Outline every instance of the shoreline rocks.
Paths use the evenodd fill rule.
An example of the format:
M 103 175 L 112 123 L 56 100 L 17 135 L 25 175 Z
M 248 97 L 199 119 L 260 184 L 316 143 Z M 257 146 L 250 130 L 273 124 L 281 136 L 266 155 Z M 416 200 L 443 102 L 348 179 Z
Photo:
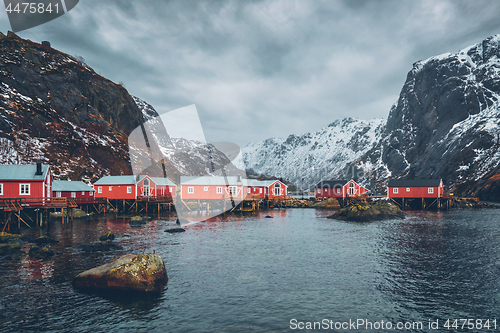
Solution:
M 114 261 L 101 266 L 96 267 L 79 274 L 73 279 L 73 286 L 79 288 L 104 289 L 111 289 L 146 292 L 158 292 L 162 291 L 168 281 L 165 265 L 162 258 L 155 254 L 144 254 L 140 255 L 132 254 L 127 254 Z
M 391 202 L 384 200 L 380 200 L 373 203 L 354 204 L 341 209 L 336 213 L 327 218 L 333 219 L 346 220 L 350 221 L 363 222 L 375 221 L 391 219 L 404 219 L 406 215 L 398 206 Z

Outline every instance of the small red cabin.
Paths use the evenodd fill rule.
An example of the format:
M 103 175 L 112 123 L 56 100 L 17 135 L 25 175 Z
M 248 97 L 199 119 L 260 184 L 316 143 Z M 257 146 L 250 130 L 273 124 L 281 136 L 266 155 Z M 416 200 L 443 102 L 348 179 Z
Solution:
M 69 197 L 79 199 L 90 199 L 94 198 L 94 194 L 95 190 L 90 186 L 81 181 L 58 180 L 54 180 L 52 188 L 52 197 Z
M 52 184 L 53 180 L 51 171 L 49 166 L 39 162 L 35 165 L 0 165 L 0 198 L 40 198 L 51 197 L 52 193 Z
M 267 198 L 271 199 L 276 198 L 285 198 L 287 195 L 287 185 L 278 180 L 263 180 L 263 181 L 251 179 L 246 179 L 245 189 L 246 193 L 250 195 L 258 196 L 261 198 Z
M 162 196 L 168 196 L 175 197 L 176 190 L 176 186 L 173 182 L 166 178 L 156 177 L 152 177 L 144 175 L 132 176 L 134 175 L 125 175 L 123 176 L 107 176 L 103 177 L 94 183 L 95 196 L 110 199 L 130 199 L 134 200 L 140 197 L 149 197 L 156 198 Z
M 353 180 L 336 180 L 322 181 L 316 185 L 315 190 L 315 198 L 339 198 L 354 197 L 367 194 L 369 190 L 362 186 L 358 184 Z
M 389 198 L 439 198 L 443 197 L 443 183 L 441 179 L 416 180 L 402 179 L 397 180 L 390 180 L 388 183 L 388 191 L 387 193 Z
M 137 199 L 136 181 L 136 177 L 132 175 L 125 175 L 123 176 L 107 176 L 103 177 L 97 181 L 93 184 L 95 192 L 95 197 L 99 198 L 118 199 Z

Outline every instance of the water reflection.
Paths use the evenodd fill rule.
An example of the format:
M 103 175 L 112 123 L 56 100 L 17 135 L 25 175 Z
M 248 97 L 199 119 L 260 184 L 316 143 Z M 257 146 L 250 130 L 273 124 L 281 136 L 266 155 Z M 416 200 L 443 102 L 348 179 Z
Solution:
M 442 318 L 462 316 L 468 318 L 495 315 L 492 306 L 498 304 L 498 294 L 492 291 L 497 290 L 500 283 L 500 277 L 495 266 L 500 246 L 500 238 L 498 238 L 498 228 L 492 214 L 486 211 L 476 212 L 458 212 L 426 212 L 412 213 L 410 218 L 400 223 L 393 223 L 382 227 L 383 231 L 380 241 L 382 270 L 379 275 L 384 278 L 379 288 L 395 303 L 405 306 L 400 311 L 417 313 L 425 318 Z

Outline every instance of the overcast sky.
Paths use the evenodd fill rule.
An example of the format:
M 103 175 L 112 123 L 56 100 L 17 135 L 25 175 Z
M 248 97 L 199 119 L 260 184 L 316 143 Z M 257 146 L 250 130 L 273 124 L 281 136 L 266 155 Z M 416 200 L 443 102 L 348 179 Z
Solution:
M 318 130 L 335 120 L 350 116 L 366 119 L 387 117 L 391 105 L 395 102 L 413 62 L 446 52 L 455 52 L 500 32 L 500 1 L 414 0 L 360 1 L 317 1 L 313 0 L 244 1 L 81 0 L 79 4 L 65 15 L 53 21 L 18 33 L 22 37 L 36 41 L 49 40 L 55 48 L 69 54 L 82 56 L 95 71 L 117 83 L 122 82 L 129 92 L 153 105 L 160 113 L 195 104 L 208 141 L 227 141 L 242 145 L 272 137 L 283 137 Z M 3 33 L 10 29 L 6 13 L 0 12 L 0 29 Z

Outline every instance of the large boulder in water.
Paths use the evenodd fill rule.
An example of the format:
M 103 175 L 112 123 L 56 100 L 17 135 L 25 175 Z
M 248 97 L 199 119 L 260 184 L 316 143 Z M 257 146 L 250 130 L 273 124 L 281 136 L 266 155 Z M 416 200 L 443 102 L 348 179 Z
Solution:
M 162 290 L 168 281 L 168 279 L 164 263 L 161 257 L 155 254 L 144 254 L 140 255 L 132 254 L 127 254 L 112 262 L 86 271 L 79 274 L 74 278 L 73 283 L 74 287 L 88 288 L 113 289 L 148 292 L 157 292 Z
M 364 222 L 381 220 L 392 219 L 404 219 L 406 215 L 396 204 L 386 200 L 380 200 L 374 203 L 353 204 L 343 208 L 333 215 L 328 217 L 334 219 L 338 219 L 351 221 Z

